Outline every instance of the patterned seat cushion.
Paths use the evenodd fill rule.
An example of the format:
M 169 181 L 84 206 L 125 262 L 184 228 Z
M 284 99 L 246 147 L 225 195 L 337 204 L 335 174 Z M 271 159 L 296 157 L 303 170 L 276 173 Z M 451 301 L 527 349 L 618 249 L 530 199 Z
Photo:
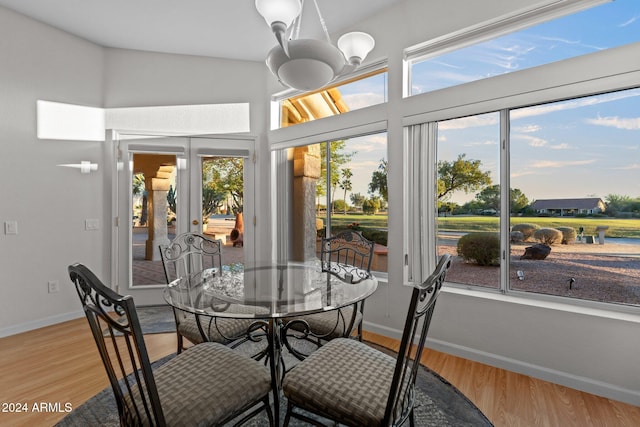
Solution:
M 254 360 L 219 343 L 203 343 L 188 349 L 154 371 L 154 376 L 167 426 L 186 426 L 217 425 L 231 414 L 243 408 L 247 403 L 258 400 L 271 391 L 271 379 L 269 371 L 263 364 Z M 133 393 L 136 399 L 139 395 L 136 388 Z M 149 425 L 148 419 L 143 421 L 142 425 Z M 129 395 L 124 399 L 130 399 Z
M 379 426 L 382 422 L 396 362 L 396 359 L 355 340 L 343 338 L 338 338 L 327 343 L 287 373 L 283 383 L 284 395 L 300 408 L 327 415 L 333 419 L 350 425 Z
M 356 317 L 351 331 L 346 331 L 347 326 L 350 322 L 354 310 L 354 306 L 347 306 L 340 309 L 307 315 L 288 319 L 289 320 L 303 320 L 307 322 L 311 331 L 316 335 L 328 340 L 340 337 L 349 336 L 358 326 L 364 317 L 360 311 L 356 311 Z M 297 330 L 302 330 L 302 325 L 298 323 L 293 323 L 291 328 Z
M 248 319 L 213 318 L 206 316 L 201 316 L 200 320 L 202 327 L 207 334 L 210 342 L 217 342 L 225 344 L 246 333 L 253 320 Z M 198 328 L 195 315 L 187 314 L 180 320 L 177 328 L 179 333 L 193 343 L 198 344 L 203 342 L 202 336 Z

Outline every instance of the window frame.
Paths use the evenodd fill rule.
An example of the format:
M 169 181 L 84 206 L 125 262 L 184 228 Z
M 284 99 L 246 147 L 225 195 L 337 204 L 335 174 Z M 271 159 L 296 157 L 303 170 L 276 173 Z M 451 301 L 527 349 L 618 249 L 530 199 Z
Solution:
M 435 265 L 438 244 L 436 239 L 427 240 L 423 237 L 437 235 L 436 189 L 437 171 L 437 132 L 438 122 L 463 117 L 456 116 L 405 127 L 405 166 L 408 176 L 405 183 L 405 193 L 419 195 L 419 197 L 406 197 L 405 222 L 406 261 L 405 266 L 405 282 L 409 283 L 424 280 L 426 275 Z M 490 294 L 501 294 L 522 299 L 552 303 L 560 303 L 579 307 L 592 308 L 624 313 L 636 314 L 640 313 L 640 306 L 606 302 L 519 290 L 510 288 L 511 264 L 507 255 L 511 250 L 510 237 L 510 170 L 511 163 L 510 150 L 510 114 L 512 110 L 606 94 L 625 90 L 640 89 L 640 79 L 635 85 L 580 94 L 558 99 L 554 98 L 525 105 L 520 105 L 494 110 L 479 111 L 473 115 L 492 113 L 500 113 L 500 163 L 499 168 L 500 184 L 500 283 L 496 289 L 477 285 L 447 282 L 446 287 L 454 289 Z M 426 137 L 412 140 L 411 136 L 416 133 L 420 133 Z M 433 212 L 432 222 L 422 212 Z M 419 242 L 411 238 L 412 234 L 417 234 L 422 237 Z M 418 166 L 410 164 L 417 156 L 420 160 Z M 432 174 L 415 173 L 421 170 L 432 170 Z
M 452 33 L 423 42 L 404 49 L 403 54 L 403 98 L 422 95 L 420 94 L 411 94 L 412 82 L 412 65 L 439 56 L 512 33 L 558 18 L 585 10 L 615 0 L 567 0 L 563 1 L 547 0 L 542 3 L 506 14 L 476 25 L 471 26 Z M 449 86 L 441 89 L 446 89 L 453 86 Z

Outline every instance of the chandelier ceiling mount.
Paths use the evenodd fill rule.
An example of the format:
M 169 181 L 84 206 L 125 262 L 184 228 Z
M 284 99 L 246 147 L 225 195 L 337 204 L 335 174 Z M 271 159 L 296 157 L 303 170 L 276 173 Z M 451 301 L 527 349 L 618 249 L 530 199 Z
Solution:
M 313 0 L 326 40 L 298 38 L 304 5 L 304 0 L 256 0 L 255 4 L 258 11 L 263 17 L 272 30 L 279 44 L 270 51 L 266 60 L 267 66 L 283 85 L 300 90 L 309 91 L 321 88 L 337 78 L 353 71 L 359 66 L 375 45 L 375 41 L 369 34 L 362 32 L 350 32 L 340 37 L 337 43 L 337 47 L 331 43 L 327 29 L 316 0 Z

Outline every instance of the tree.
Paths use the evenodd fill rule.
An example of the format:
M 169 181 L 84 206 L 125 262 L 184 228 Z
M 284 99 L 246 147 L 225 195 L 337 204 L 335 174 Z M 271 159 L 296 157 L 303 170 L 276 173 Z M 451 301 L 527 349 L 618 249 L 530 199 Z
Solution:
M 364 201 L 362 208 L 364 213 L 367 214 L 374 214 L 379 210 L 380 206 L 380 201 L 379 199 L 374 197 L 374 198 L 369 199 Z
M 330 142 L 329 149 L 329 155 L 330 177 L 328 177 L 329 186 L 331 189 L 331 200 L 333 200 L 336 188 L 340 179 L 340 171 L 343 165 L 349 162 L 352 158 L 355 152 L 345 152 L 346 141 L 342 140 Z M 327 178 L 327 155 L 326 157 L 327 142 L 320 143 L 321 159 L 321 177 Z M 326 195 L 327 187 L 327 180 L 321 179 L 316 182 L 316 197 L 320 197 Z
M 371 181 L 369 184 L 369 193 L 372 195 L 378 193 L 382 199 L 386 202 L 388 202 L 388 185 L 387 187 L 388 164 L 387 160 L 381 159 L 380 163 L 377 170 L 372 173 Z
M 133 195 L 142 195 L 142 201 L 141 214 L 139 220 L 139 225 L 146 225 L 148 218 L 148 198 L 146 189 L 145 184 L 145 177 L 143 173 L 139 173 L 134 175 L 132 185 L 132 189 Z
M 463 191 L 466 193 L 476 191 L 485 186 L 491 184 L 490 172 L 482 172 L 480 168 L 481 164 L 481 160 L 465 160 L 466 154 L 460 154 L 456 160 L 451 162 L 445 161 L 438 162 L 438 200 L 442 200 L 446 197 L 450 197 L 453 192 L 458 191 Z
M 343 198 L 344 204 L 344 214 L 348 213 L 347 212 L 346 193 L 352 190 L 352 183 L 350 179 L 353 175 L 350 168 L 345 168 L 341 170 L 342 179 L 339 183 L 340 188 L 344 190 L 344 194 Z
M 351 193 L 350 196 L 350 200 L 353 206 L 355 207 L 362 208 L 362 206 L 366 199 L 366 197 L 359 193 Z
M 631 211 L 630 207 L 633 203 L 633 199 L 627 195 L 609 194 L 604 198 L 607 205 L 606 211 L 610 215 L 614 215 L 619 212 Z
M 207 196 L 211 201 L 216 200 L 218 205 L 216 210 L 221 206 L 223 201 L 229 196 L 232 198 L 232 211 L 236 214 L 241 213 L 243 209 L 244 173 L 244 159 L 240 157 L 212 157 L 203 161 L 203 215 L 204 213 L 204 205 L 205 191 L 209 192 Z
M 479 202 L 482 209 L 492 209 L 496 211 L 500 211 L 500 185 L 492 185 L 484 188 L 481 192 L 477 194 L 475 198 Z M 514 214 L 520 212 L 529 205 L 528 199 L 520 189 L 510 189 L 510 213 Z

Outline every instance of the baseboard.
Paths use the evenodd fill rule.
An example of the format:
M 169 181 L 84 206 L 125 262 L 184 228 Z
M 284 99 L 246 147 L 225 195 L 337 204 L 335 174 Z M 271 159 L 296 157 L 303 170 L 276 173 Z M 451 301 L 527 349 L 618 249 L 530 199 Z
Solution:
M 623 388 L 612 384 L 573 374 L 556 370 L 491 353 L 489 353 L 439 340 L 427 338 L 427 347 L 442 352 L 498 368 L 518 373 L 592 394 L 640 407 L 640 391 Z M 383 325 L 375 324 L 365 321 L 363 327 L 367 331 L 397 339 L 400 339 L 402 334 L 400 330 L 390 328 Z
M 70 312 L 44 318 L 4 328 L 0 328 L 0 338 L 1 338 L 33 330 L 63 322 L 79 318 L 84 316 L 84 312 L 81 310 L 78 311 Z

